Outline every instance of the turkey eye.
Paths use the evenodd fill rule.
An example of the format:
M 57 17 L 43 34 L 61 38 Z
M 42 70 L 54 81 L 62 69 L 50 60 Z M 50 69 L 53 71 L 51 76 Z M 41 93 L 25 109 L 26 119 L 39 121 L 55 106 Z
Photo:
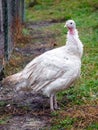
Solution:
M 72 23 L 73 22 L 69 23 L 72 24 Z

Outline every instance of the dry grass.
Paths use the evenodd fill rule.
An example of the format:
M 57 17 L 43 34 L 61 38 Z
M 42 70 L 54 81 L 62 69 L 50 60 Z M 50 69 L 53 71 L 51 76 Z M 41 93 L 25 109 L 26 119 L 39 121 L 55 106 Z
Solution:
M 56 118 L 53 117 L 52 123 L 56 125 L 61 125 L 63 128 L 62 123 L 67 117 L 73 120 L 72 127 L 73 130 L 80 129 L 78 130 L 82 129 L 82 130 L 91 124 L 98 121 L 98 105 L 94 106 L 90 105 L 84 105 L 80 106 L 75 106 L 71 108 L 67 108 L 67 110 L 60 111 L 57 115 Z
M 16 17 L 13 22 L 12 27 L 12 37 L 14 41 L 15 44 L 21 43 L 22 41 L 22 43 L 29 42 L 31 39 L 31 37 L 27 35 L 27 36 L 23 34 L 23 29 L 25 25 L 22 23 L 21 22 L 20 18 L 18 17 Z

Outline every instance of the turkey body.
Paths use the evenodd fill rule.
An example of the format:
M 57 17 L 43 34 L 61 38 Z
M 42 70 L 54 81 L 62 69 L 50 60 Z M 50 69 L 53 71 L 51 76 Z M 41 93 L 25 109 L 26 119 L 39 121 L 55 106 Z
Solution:
M 27 80 L 27 84 L 29 87 L 30 85 L 34 92 L 35 91 L 43 91 L 43 95 L 44 94 L 49 97 L 50 97 L 51 94 L 64 89 L 68 87 L 80 74 L 81 60 L 80 62 L 79 58 L 72 55 L 72 56 L 67 54 L 66 51 L 66 46 L 63 47 L 59 48 L 45 53 L 34 60 L 27 65 L 21 74 L 21 77 L 23 77 L 23 79 Z M 20 89 L 20 87 L 17 87 L 17 89 Z
M 64 90 L 70 86 L 80 75 L 81 69 L 81 59 L 83 51 L 83 46 L 78 36 L 78 33 L 75 27 L 74 30 L 74 35 L 73 33 L 71 34 L 69 29 L 69 31 L 67 35 L 67 40 L 66 45 L 63 46 L 46 52 L 41 55 L 37 57 L 33 60 L 20 72 L 11 76 L 7 77 L 3 82 L 7 81 L 12 82 L 16 87 L 15 86 L 16 91 L 18 91 L 22 88 L 27 87 L 31 87 L 34 92 L 38 92 L 39 91 L 43 93 L 45 95 L 49 97 L 50 97 L 50 106 L 51 110 L 53 110 L 57 108 L 56 96 L 55 96 L 57 92 Z

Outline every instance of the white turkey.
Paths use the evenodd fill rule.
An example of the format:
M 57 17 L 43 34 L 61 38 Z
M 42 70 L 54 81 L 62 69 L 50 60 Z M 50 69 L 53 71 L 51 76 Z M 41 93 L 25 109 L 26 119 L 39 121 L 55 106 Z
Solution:
M 56 93 L 63 90 L 67 89 L 80 75 L 81 67 L 81 59 L 83 52 L 83 46 L 79 38 L 78 33 L 75 22 L 72 20 L 68 20 L 65 25 L 64 27 L 67 27 L 68 29 L 66 45 L 63 46 L 46 52 L 32 60 L 29 64 L 27 64 L 25 68 L 20 72 L 16 74 L 9 76 L 3 80 L 2 84 L 8 83 L 12 83 L 16 91 L 20 91 L 23 88 L 27 87 L 32 89 L 34 93 L 38 92 L 42 92 L 42 94 L 48 96 L 50 99 L 50 108 L 52 111 L 56 109 L 57 109 Z

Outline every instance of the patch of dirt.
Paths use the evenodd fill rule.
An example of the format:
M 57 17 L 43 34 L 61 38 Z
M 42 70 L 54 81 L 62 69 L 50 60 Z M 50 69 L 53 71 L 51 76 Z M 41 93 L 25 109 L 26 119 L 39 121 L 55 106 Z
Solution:
M 29 115 L 25 115 L 23 116 L 15 116 L 10 119 L 9 120 L 6 125 L 2 125 L 0 126 L 0 130 L 39 130 L 45 126 L 45 122 L 40 120 L 40 119 L 28 116 Z
M 34 27 L 32 28 L 35 29 L 37 28 L 38 30 L 38 28 L 50 26 L 58 23 L 62 23 L 66 21 L 66 18 L 64 17 L 60 19 L 52 19 L 49 21 L 50 20 L 46 21 L 45 21 L 31 22 L 27 23 L 27 26 L 30 28 Z
M 27 92 L 14 93 L 14 91 L 11 91 L 6 93 L 5 89 L 1 89 L 0 94 L 0 118 L 1 120 L 4 116 L 5 114 L 5 118 L 9 117 L 8 118 L 5 123 L 0 126 L 0 130 L 40 130 L 42 128 L 48 127 L 50 126 L 51 114 L 49 106 L 49 98 L 46 97 L 39 93 L 33 94 L 35 93 Z M 4 104 L 1 104 L 2 103 Z

